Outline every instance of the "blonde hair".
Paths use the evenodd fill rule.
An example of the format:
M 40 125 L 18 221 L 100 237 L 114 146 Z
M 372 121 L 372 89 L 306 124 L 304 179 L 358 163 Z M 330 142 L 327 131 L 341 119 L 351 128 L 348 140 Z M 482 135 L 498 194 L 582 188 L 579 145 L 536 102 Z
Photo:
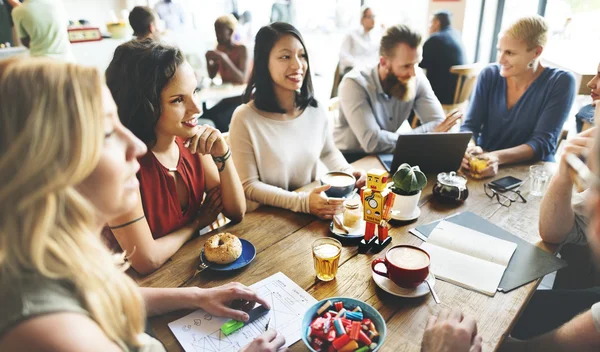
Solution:
M 214 24 L 215 30 L 220 27 L 228 28 L 229 29 L 233 32 L 234 32 L 236 27 L 237 27 L 238 22 L 235 17 L 231 14 L 226 14 L 228 15 L 224 15 L 217 18 Z
M 117 343 L 134 347 L 140 345 L 138 338 L 143 331 L 145 312 L 138 286 L 123 272 L 123 267 L 115 264 L 115 257 L 103 244 L 96 230 L 96 213 L 93 205 L 76 190 L 76 186 L 90 175 L 98 163 L 103 143 L 104 117 L 101 98 L 102 90 L 101 77 L 96 69 L 38 58 L 0 64 L 0 182 L 0 283 L 4 288 L 18 281 L 25 273 L 32 271 L 54 280 L 64 280 L 73 284 L 83 306 L 108 337 Z
M 539 46 L 543 47 L 547 44 L 548 25 L 545 19 L 537 14 L 533 16 L 524 17 L 515 21 L 506 28 L 503 32 L 515 39 L 522 40 L 526 43 L 528 50 L 532 50 Z

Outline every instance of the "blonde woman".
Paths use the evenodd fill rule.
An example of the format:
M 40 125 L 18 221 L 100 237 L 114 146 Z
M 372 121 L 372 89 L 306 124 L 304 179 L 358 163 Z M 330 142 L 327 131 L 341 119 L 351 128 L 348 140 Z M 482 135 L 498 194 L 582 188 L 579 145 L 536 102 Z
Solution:
M 486 169 L 471 173 L 476 177 L 490 177 L 497 174 L 499 165 L 530 161 L 553 161 L 559 135 L 570 110 L 575 94 L 575 78 L 571 73 L 558 69 L 545 67 L 541 64 L 540 59 L 547 41 L 548 25 L 541 16 L 531 16 L 517 20 L 502 32 L 498 42 L 498 63 L 489 65 L 481 72 L 461 130 L 473 132 L 473 145 L 469 147 L 468 152 L 476 153 L 487 152 L 488 160 Z M 467 153 L 463 162 L 463 168 L 470 169 Z
M 156 340 L 143 333 L 146 314 L 160 314 L 180 309 L 201 308 L 216 315 L 245 320 L 246 312 L 229 308 L 233 300 L 247 300 L 246 309 L 255 303 L 267 304 L 246 286 L 234 283 L 212 289 L 188 288 L 140 289 L 123 272 L 123 268 L 100 240 L 100 229 L 109 220 L 138 203 L 137 158 L 146 152 L 146 146 L 120 124 L 111 95 L 95 69 L 43 59 L 0 62 L 0 167 L 0 183 L 0 351 L 164 351 L 163 346 Z M 249 351 L 274 351 L 284 344 L 283 337 L 270 330 L 245 348 Z

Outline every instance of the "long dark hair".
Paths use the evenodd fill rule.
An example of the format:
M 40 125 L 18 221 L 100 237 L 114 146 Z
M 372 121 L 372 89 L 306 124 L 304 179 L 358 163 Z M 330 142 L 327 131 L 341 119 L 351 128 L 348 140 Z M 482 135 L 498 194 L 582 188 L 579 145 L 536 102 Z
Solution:
M 305 109 L 308 105 L 316 107 L 317 103 L 314 98 L 314 94 L 307 51 L 300 33 L 295 27 L 290 24 L 282 22 L 276 22 L 269 25 L 262 27 L 258 32 L 255 39 L 254 58 L 254 66 L 251 77 L 243 98 L 243 102 L 246 103 L 250 101 L 253 94 L 254 104 L 258 109 L 269 112 L 285 113 L 285 110 L 280 106 L 275 97 L 274 84 L 269 71 L 269 57 L 272 50 L 277 41 L 283 36 L 289 34 L 295 36 L 301 43 L 305 51 L 308 68 L 299 94 L 296 94 L 296 106 Z
M 178 48 L 147 39 L 142 41 L 134 40 L 122 44 L 116 49 L 112 60 L 106 71 L 106 82 L 116 103 L 121 122 L 150 148 L 156 143 L 155 127 L 162 111 L 160 95 L 162 91 L 174 76 L 178 67 L 184 62 L 183 54 Z

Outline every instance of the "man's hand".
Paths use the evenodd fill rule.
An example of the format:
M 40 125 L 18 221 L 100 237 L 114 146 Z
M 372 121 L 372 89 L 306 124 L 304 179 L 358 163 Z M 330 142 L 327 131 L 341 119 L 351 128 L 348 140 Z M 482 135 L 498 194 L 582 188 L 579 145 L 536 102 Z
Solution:
M 460 111 L 456 110 L 454 110 L 447 115 L 446 119 L 439 124 L 434 130 L 433 132 L 448 132 L 455 124 L 456 126 L 457 121 L 463 117 L 463 115 Z
M 471 318 L 463 316 L 462 312 L 456 309 L 451 310 L 443 309 L 438 316 L 431 316 L 428 321 L 423 337 L 421 352 L 477 352 L 482 350 L 482 340 L 481 336 L 477 335 L 477 328 L 475 320 Z

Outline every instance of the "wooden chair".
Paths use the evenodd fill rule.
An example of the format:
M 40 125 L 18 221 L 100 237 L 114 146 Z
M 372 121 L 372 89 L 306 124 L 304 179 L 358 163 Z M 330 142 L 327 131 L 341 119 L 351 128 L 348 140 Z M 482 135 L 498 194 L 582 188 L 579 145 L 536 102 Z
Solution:
M 478 76 L 484 65 L 480 63 L 473 63 L 475 64 L 459 65 L 455 65 L 450 68 L 450 72 L 458 76 L 454 97 L 453 104 L 448 104 L 442 105 L 445 112 L 448 113 L 455 109 L 458 109 L 464 113 L 466 110 L 466 106 L 476 82 Z

